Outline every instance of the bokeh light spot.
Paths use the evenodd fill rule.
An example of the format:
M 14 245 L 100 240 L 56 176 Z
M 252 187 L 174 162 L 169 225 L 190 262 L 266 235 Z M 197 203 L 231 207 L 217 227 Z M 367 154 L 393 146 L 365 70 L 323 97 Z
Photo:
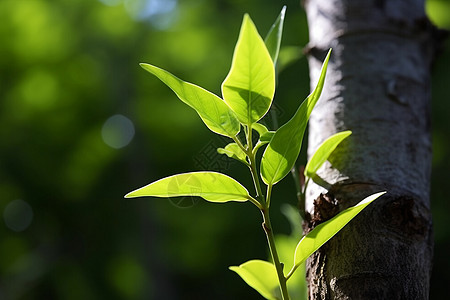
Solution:
M 129 13 L 134 19 L 142 21 L 147 21 L 153 26 L 158 29 L 163 30 L 169 28 L 175 19 L 175 14 L 177 6 L 177 0 L 125 0 L 125 6 Z
M 161 30 L 166 30 L 172 25 L 176 18 L 176 15 L 178 0 L 97 0 L 108 6 L 115 6 L 121 3 L 123 3 L 127 12 L 134 20 L 141 21 L 145 21 L 151 24 L 155 28 Z
M 21 199 L 17 199 L 12 201 L 5 207 L 3 215 L 6 226 L 10 229 L 16 232 L 20 232 L 28 228 L 32 221 L 33 217 L 33 212 L 32 208 L 28 203 Z
M 177 0 L 126 0 L 125 4 L 130 13 L 136 18 L 141 20 L 153 16 L 163 14 L 167 14 L 171 13 L 175 9 L 177 4 Z
M 123 1 L 121 0 L 98 0 L 101 2 L 106 5 L 110 6 L 114 6 L 119 4 Z
M 116 149 L 122 148 L 126 146 L 130 143 L 134 136 L 135 132 L 134 125 L 131 120 L 124 116 L 119 114 L 110 117 L 104 124 L 102 128 L 102 137 L 104 142 L 109 146 Z

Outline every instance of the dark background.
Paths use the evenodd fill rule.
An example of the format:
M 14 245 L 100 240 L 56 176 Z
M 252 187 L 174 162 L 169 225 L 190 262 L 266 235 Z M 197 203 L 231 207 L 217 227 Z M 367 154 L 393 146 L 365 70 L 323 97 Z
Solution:
M 138 62 L 148 62 L 164 68 L 183 79 L 200 85 L 217 94 L 228 71 L 243 14 L 248 11 L 264 37 L 284 4 L 288 5 L 283 44 L 296 53 L 308 42 L 305 14 L 298 1 L 240 0 L 0 0 L 0 213 L 0 299 L 260 299 L 259 295 L 227 268 L 254 258 L 266 259 L 267 251 L 259 212 L 249 203 L 214 204 L 199 200 L 123 199 L 123 194 L 167 175 L 195 170 L 213 170 L 226 172 L 251 187 L 250 177 L 245 167 L 217 155 L 215 149 L 229 142 L 210 132 L 191 109 L 179 101 L 167 87 L 138 66 Z M 433 146 L 432 205 L 434 221 L 435 252 L 431 299 L 441 299 L 446 296 L 450 277 L 450 209 L 447 177 L 450 170 L 449 115 L 450 42 L 446 41 L 444 50 L 433 67 Z M 280 124 L 288 120 L 301 100 L 310 92 L 306 58 L 301 56 L 281 73 L 275 99 Z M 289 235 L 289 223 L 280 211 L 281 203 L 297 204 L 292 178 L 288 177 L 275 188 L 273 214 L 275 231 Z M 427 10 L 434 23 L 450 30 L 450 2 L 427 1 Z

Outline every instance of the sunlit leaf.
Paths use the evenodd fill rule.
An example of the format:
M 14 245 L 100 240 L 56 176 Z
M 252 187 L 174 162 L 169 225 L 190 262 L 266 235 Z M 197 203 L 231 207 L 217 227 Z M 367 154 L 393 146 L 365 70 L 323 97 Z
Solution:
M 308 162 L 305 168 L 304 175 L 311 178 L 315 175 L 317 171 L 341 142 L 353 132 L 349 131 L 344 131 L 333 135 L 324 141 L 318 148 L 312 156 Z
M 256 130 L 260 136 L 266 133 L 267 131 L 268 133 L 268 129 L 262 124 L 258 123 L 254 123 L 252 126 L 252 129 Z
M 269 143 L 275 134 L 275 131 L 267 131 L 267 132 L 260 136 L 260 141 L 263 143 Z
M 385 193 L 385 191 L 371 195 L 360 202 L 358 204 L 343 211 L 331 219 L 317 226 L 308 234 L 301 239 L 296 248 L 294 258 L 294 270 L 312 254 L 336 234 L 359 213 L 372 202 Z
M 252 123 L 252 128 L 256 130 L 258 132 L 259 136 L 259 140 L 255 146 L 254 151 L 252 152 L 257 153 L 258 149 L 267 144 L 271 141 L 270 140 L 275 132 L 274 131 L 270 131 L 262 124 L 258 123 L 254 123 L 253 125 Z
M 278 278 L 275 266 L 273 264 L 266 261 L 258 260 L 252 260 L 237 266 L 233 266 L 229 269 L 235 272 L 250 286 L 260 293 L 264 298 L 273 300 L 277 300 L 276 293 L 279 288 Z
M 159 180 L 129 193 L 124 197 L 128 198 L 148 196 L 157 197 L 197 196 L 212 202 L 223 202 L 234 201 L 243 202 L 249 200 L 250 197 L 247 190 L 238 182 L 229 176 L 215 172 L 190 172 L 171 176 Z
M 157 77 L 175 92 L 179 99 L 197 111 L 198 114 L 209 129 L 214 132 L 225 136 L 232 137 L 236 136 L 240 129 L 240 125 L 235 115 L 222 99 L 210 92 L 196 85 L 181 80 L 172 74 L 162 69 L 149 64 L 141 63 L 140 66 Z
M 314 90 L 300 106 L 293 117 L 285 124 L 276 131 L 265 151 L 262 158 L 261 165 L 261 175 L 264 182 L 268 185 L 272 185 L 278 182 L 288 174 L 294 165 L 300 151 L 303 137 L 309 117 L 322 92 L 328 62 L 331 52 L 331 48 L 324 61 L 318 83 Z
M 231 68 L 227 76 L 222 85 L 222 90 L 223 98 L 236 114 L 241 123 L 249 126 L 263 117 L 269 109 L 274 95 L 275 87 L 275 72 L 273 63 L 269 53 L 263 41 L 250 17 L 246 14 L 244 17 L 239 36 L 234 53 Z
M 278 17 L 272 26 L 267 35 L 265 39 L 265 43 L 274 64 L 276 64 L 280 48 L 283 29 L 285 14 L 286 10 L 286 6 L 283 6 L 283 7 Z
M 231 143 L 227 145 L 226 144 L 225 148 L 218 148 L 217 150 L 219 154 L 225 154 L 229 157 L 240 161 L 246 163 L 244 164 L 248 164 L 246 160 L 247 155 L 246 155 L 240 147 L 235 143 Z

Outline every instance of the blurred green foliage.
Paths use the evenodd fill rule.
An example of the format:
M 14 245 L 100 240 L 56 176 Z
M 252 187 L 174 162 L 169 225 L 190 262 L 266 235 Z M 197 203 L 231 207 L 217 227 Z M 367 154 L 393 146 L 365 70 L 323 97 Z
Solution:
M 307 43 L 307 27 L 305 15 L 297 1 L 181 0 L 0 0 L 0 209 L 2 221 L 0 228 L 0 299 L 259 299 L 259 295 L 226 268 L 256 257 L 266 260 L 267 254 L 263 231 L 256 225 L 261 217 L 250 205 L 235 203 L 223 206 L 187 199 L 182 203 L 144 199 L 124 200 L 125 193 L 154 179 L 190 170 L 224 170 L 250 187 L 251 180 L 237 163 L 224 159 L 214 150 L 227 142 L 209 132 L 190 109 L 178 101 L 170 90 L 139 67 L 138 62 L 148 62 L 162 67 L 185 79 L 219 94 L 220 86 L 228 71 L 242 16 L 246 12 L 250 13 L 262 34 L 266 33 L 284 3 L 288 5 L 283 45 L 301 47 Z M 447 174 L 450 169 L 450 145 L 448 120 L 450 106 L 447 102 L 450 58 L 449 41 L 433 67 L 433 142 L 434 150 L 432 195 L 436 246 L 431 298 L 438 299 L 447 293 L 445 284 L 450 280 L 450 230 L 447 222 L 450 214 L 449 194 L 445 187 Z M 310 91 L 306 59 L 301 58 L 281 72 L 275 100 L 280 123 L 286 122 L 296 106 Z M 289 222 L 279 212 L 277 198 L 295 206 L 295 187 L 286 179 L 274 192 L 274 226 L 279 233 L 289 234 Z M 450 10 L 448 1 L 428 1 L 427 10 L 436 23 L 449 29 L 448 17 Z M 286 53 L 295 55 L 295 48 L 289 48 Z

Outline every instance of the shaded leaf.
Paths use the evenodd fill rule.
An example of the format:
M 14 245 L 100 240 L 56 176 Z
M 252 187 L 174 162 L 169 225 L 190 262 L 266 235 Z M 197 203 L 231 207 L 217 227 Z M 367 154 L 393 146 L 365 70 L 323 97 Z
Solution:
M 157 197 L 197 196 L 212 202 L 223 202 L 234 201 L 243 202 L 250 199 L 248 191 L 238 182 L 234 179 L 226 175 L 215 172 L 191 172 L 170 176 L 159 180 L 129 193 L 124 197 L 128 198 L 148 196 Z
M 225 136 L 232 137 L 236 136 L 240 129 L 240 125 L 235 115 L 223 100 L 214 94 L 194 84 L 183 81 L 172 74 L 162 69 L 149 64 L 140 63 L 140 66 L 157 77 L 175 92 L 179 99 L 197 111 L 198 114 L 209 129 L 214 132 Z
M 311 178 L 315 175 L 317 171 L 341 142 L 353 132 L 349 131 L 344 131 L 333 135 L 324 141 L 318 148 L 312 156 L 308 162 L 305 168 L 304 175 Z
M 275 266 L 273 264 L 266 261 L 258 260 L 252 260 L 237 266 L 233 266 L 229 269 L 235 272 L 250 286 L 260 293 L 264 298 L 272 300 L 277 300 L 276 293 L 279 288 L 278 278 Z
M 266 114 L 270 107 L 274 95 L 275 87 L 275 72 L 273 63 L 269 53 L 263 41 L 250 17 L 246 14 L 244 17 L 239 36 L 234 53 L 231 68 L 222 85 L 222 92 L 224 100 L 236 114 L 240 122 L 248 126 L 262 118 Z
M 284 21 L 286 9 L 286 5 L 285 7 L 284 5 L 278 17 L 270 29 L 266 37 L 265 38 L 265 43 L 274 64 L 275 65 L 276 64 L 279 52 L 283 30 Z
M 248 164 L 246 160 L 247 155 L 246 155 L 240 147 L 235 143 L 229 143 L 229 144 L 224 147 L 226 148 L 218 148 L 217 151 L 220 154 L 225 154 L 229 157 L 240 161 L 246 163 L 244 164 Z
M 317 226 L 308 234 L 301 239 L 296 248 L 294 258 L 294 270 L 312 254 L 330 239 L 337 233 L 360 212 L 372 202 L 385 193 L 386 192 L 380 192 L 367 197 L 356 205 L 341 212 L 331 219 Z
M 261 175 L 263 180 L 267 185 L 271 185 L 275 184 L 287 175 L 294 165 L 300 152 L 301 147 L 304 134 L 309 117 L 322 92 L 327 66 L 331 52 L 331 48 L 324 61 L 318 83 L 314 90 L 300 106 L 293 117 L 285 124 L 276 131 L 265 151 L 262 158 L 261 165 Z

